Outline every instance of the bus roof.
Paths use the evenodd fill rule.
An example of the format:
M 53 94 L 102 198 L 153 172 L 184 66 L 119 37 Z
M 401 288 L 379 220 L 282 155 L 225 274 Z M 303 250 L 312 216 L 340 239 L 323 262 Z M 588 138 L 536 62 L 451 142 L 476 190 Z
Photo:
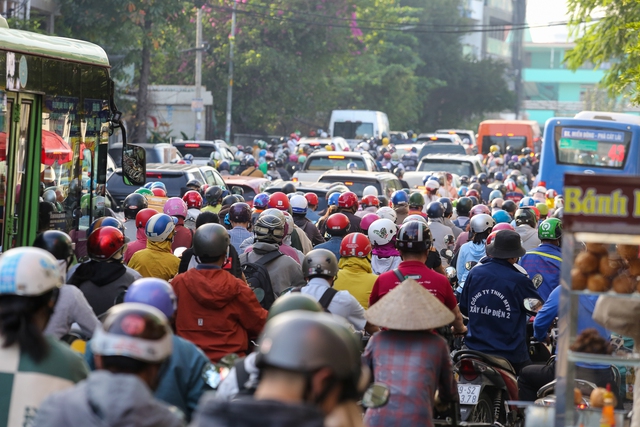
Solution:
M 490 120 L 486 120 L 481 122 L 480 125 L 485 124 L 491 125 L 492 124 L 498 124 L 505 125 L 503 124 L 514 125 L 527 125 L 538 124 L 538 122 L 534 120 L 505 120 L 494 119 Z
M 100 46 L 84 41 L 46 35 L 25 31 L 6 28 L 0 25 L 0 49 L 27 54 L 71 61 L 106 67 L 110 66 L 106 52 Z
M 640 116 L 625 113 L 613 112 L 587 111 L 583 111 L 576 114 L 573 118 L 580 119 L 597 120 L 612 121 L 636 125 L 640 125 Z

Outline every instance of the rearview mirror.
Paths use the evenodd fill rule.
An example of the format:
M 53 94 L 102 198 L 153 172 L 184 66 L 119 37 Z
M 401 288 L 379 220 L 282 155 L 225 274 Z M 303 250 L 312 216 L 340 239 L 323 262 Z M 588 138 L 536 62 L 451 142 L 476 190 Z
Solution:
M 543 302 L 537 299 L 533 298 L 526 298 L 523 303 L 525 310 L 531 313 L 537 313 L 540 308 L 542 307 L 543 303 Z
M 123 173 L 123 179 L 125 184 L 131 186 L 142 186 L 145 184 L 146 176 L 146 153 L 144 148 L 135 145 L 125 144 L 123 143 L 122 167 Z
M 450 266 L 445 269 L 445 274 L 448 279 L 452 279 L 456 277 L 457 277 L 457 272 L 455 268 Z
M 368 389 L 365 392 L 362 401 L 362 406 L 366 408 L 378 408 L 384 406 L 389 401 L 390 391 L 387 385 L 382 383 L 377 382 L 370 385 Z
M 532 279 L 533 284 L 536 289 L 538 289 L 541 285 L 543 282 L 543 276 L 539 273 L 535 275 L 534 276 Z
M 444 237 L 444 243 L 447 245 L 454 245 L 455 243 L 455 238 L 454 236 L 449 234 Z
M 449 249 L 442 249 L 440 253 L 441 256 L 449 260 L 451 260 L 452 259 L 454 254 L 452 253 L 454 252 Z
M 474 261 L 469 261 L 465 263 L 465 268 L 466 270 L 470 270 L 478 264 L 478 262 Z

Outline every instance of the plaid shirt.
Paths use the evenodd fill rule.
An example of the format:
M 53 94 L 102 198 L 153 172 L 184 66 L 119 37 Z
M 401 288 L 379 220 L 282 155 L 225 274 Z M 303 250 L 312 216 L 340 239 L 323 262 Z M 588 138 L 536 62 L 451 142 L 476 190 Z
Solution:
M 458 401 L 457 385 L 453 376 L 452 365 L 447 344 L 444 340 L 434 332 L 385 330 L 374 335 L 370 340 L 362 356 L 363 363 L 371 368 L 375 381 L 384 383 L 391 389 L 389 402 L 381 408 L 368 409 L 365 416 L 365 424 L 370 427 L 385 426 L 433 426 L 433 406 L 435 391 L 439 390 L 440 396 L 443 402 Z
M 245 252 L 240 249 L 240 247 L 243 241 L 248 238 L 253 237 L 253 234 L 245 228 L 240 226 L 237 226 L 232 229 L 228 231 L 230 239 L 230 244 L 233 245 L 239 254 Z

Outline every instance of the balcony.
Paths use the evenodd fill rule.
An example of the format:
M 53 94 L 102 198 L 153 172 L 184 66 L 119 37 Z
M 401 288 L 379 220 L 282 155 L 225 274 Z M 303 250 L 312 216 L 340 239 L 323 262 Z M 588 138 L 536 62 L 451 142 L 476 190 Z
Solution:
M 510 43 L 497 39 L 490 37 L 486 37 L 486 54 L 495 57 L 499 57 L 503 59 L 507 59 L 511 57 L 511 47 Z

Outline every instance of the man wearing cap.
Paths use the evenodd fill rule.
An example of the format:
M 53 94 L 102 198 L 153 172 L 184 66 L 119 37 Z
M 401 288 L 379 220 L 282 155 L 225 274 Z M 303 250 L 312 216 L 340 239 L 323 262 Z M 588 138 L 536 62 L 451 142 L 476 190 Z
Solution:
M 541 299 L 531 280 L 517 269 L 514 265 L 526 252 L 521 243 L 519 234 L 510 230 L 500 230 L 492 241 L 486 248 L 487 257 L 469 272 L 460 299 L 460 311 L 469 318 L 468 327 L 465 343 L 469 349 L 504 358 L 511 362 L 517 374 L 524 367 L 531 363 L 529 356 L 526 335 L 526 322 L 527 316 L 524 306 L 524 300 L 528 298 Z

